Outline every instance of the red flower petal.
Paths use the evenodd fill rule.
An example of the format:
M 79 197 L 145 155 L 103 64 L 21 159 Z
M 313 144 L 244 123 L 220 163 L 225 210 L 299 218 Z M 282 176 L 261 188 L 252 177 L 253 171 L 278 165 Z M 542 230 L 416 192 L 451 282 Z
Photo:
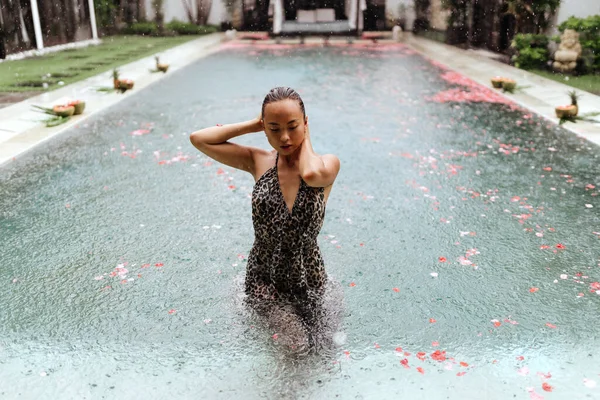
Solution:
M 446 355 L 445 357 L 446 351 L 443 351 L 437 350 L 431 354 L 431 358 L 437 361 L 445 361 L 446 359 Z
M 544 382 L 542 385 L 542 389 L 545 391 L 550 392 L 552 392 L 553 388 L 553 386 L 549 385 L 550 384 Z
M 467 372 L 465 371 L 461 371 L 463 372 L 459 372 L 455 375 L 458 376 L 462 376 L 466 374 Z
M 352 282 L 348 285 L 351 287 L 355 287 L 357 285 L 353 282 Z
M 395 287 L 396 288 L 391 289 L 395 292 L 399 292 L 400 290 L 400 289 Z
M 550 323 L 546 323 L 546 327 L 547 325 L 548 327 L 553 329 L 557 328 L 556 325 L 554 325 Z
M 562 243 L 561 245 L 560 243 L 556 245 L 556 248 L 560 249 L 564 249 L 566 248 Z
M 436 323 L 437 322 L 434 318 L 430 318 L 429 321 L 431 323 Z
M 423 374 L 425 373 L 422 367 L 417 367 L 417 371 L 422 374 Z
M 444 257 L 439 257 L 439 262 L 447 262 L 447 259 Z
M 535 287 L 531 287 L 529 291 L 532 293 L 534 293 L 540 290 L 538 289 L 540 288 Z
M 461 361 L 460 364 L 462 367 L 468 367 L 469 365 L 468 363 Z

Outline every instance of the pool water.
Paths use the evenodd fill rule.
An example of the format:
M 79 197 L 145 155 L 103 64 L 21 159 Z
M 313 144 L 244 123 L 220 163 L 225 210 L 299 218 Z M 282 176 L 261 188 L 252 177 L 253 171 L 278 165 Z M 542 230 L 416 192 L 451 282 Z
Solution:
M 0 320 L 0 398 L 49 399 L 113 398 L 308 399 L 335 398 L 370 399 L 600 399 L 599 336 L 597 322 L 600 315 L 600 201 L 600 148 L 401 45 L 288 46 L 224 45 L 222 50 L 187 67 L 98 114 L 0 169 L 0 279 L 3 295 Z M 342 322 L 333 348 L 292 358 L 278 345 L 275 333 L 258 325 L 240 304 L 246 259 L 253 242 L 250 199 L 253 177 L 211 161 L 191 146 L 188 133 L 203 127 L 255 118 L 268 89 L 280 85 L 295 87 L 304 98 L 315 152 L 337 154 L 343 165 L 329 200 L 325 224 L 318 240 L 330 275 L 343 289 Z M 239 137 L 238 143 L 268 147 L 264 133 Z

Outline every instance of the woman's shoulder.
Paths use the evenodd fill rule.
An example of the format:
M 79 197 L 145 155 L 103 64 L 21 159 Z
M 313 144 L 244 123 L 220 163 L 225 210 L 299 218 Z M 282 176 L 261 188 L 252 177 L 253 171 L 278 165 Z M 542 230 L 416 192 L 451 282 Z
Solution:
M 275 165 L 276 155 L 277 152 L 275 150 L 269 151 L 261 148 L 259 152 L 258 150 L 254 155 L 255 172 L 254 174 L 255 182 L 259 180 L 265 173 Z

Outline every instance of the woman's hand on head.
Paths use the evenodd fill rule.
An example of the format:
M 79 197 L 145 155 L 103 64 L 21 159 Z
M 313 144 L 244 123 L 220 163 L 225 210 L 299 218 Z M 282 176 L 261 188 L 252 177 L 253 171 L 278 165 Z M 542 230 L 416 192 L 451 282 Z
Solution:
M 256 120 L 257 132 L 264 131 L 264 123 L 262 115 L 260 112 L 256 118 Z

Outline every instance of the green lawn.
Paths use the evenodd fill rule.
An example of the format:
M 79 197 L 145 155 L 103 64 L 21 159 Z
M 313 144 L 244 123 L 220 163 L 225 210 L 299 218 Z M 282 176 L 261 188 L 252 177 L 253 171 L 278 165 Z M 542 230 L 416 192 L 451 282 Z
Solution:
M 199 37 L 194 35 L 185 35 L 172 37 L 116 36 L 102 38 L 102 44 L 79 49 L 71 49 L 42 56 L 0 63 L 0 93 L 13 92 L 43 91 L 43 82 L 48 84 L 48 91 L 61 87 L 58 82 L 62 81 L 66 85 L 98 74 L 178 45 Z M 107 73 L 106 87 L 112 85 L 112 80 L 109 72 Z M 152 69 L 155 65 L 149 63 L 148 68 Z M 166 62 L 169 60 L 160 60 Z
M 533 70 L 529 72 L 531 72 L 544 77 L 573 87 L 579 89 L 584 90 L 597 95 L 600 95 L 600 75 L 592 75 L 574 76 L 570 76 L 559 73 L 554 73 L 546 71 L 538 70 Z

